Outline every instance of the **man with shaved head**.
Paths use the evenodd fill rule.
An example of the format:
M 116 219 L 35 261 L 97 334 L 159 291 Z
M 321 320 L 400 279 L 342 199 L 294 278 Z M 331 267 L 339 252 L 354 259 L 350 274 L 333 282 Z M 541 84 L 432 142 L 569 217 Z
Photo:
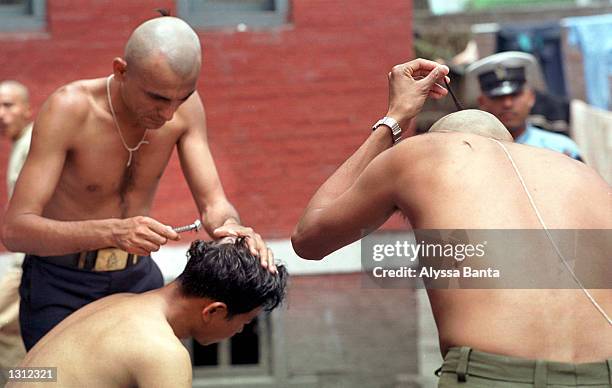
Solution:
M 513 141 L 513 138 L 506 128 L 496 117 L 489 113 L 484 111 L 472 109 L 468 109 L 444 116 L 432 125 L 428 132 L 454 132 L 469 133 L 505 141 Z
M 162 275 L 149 255 L 171 240 L 179 240 L 179 235 L 169 226 L 148 216 L 159 181 L 175 147 L 186 179 L 194 198 L 206 231 L 215 239 L 227 236 L 246 237 L 249 249 L 260 257 L 261 265 L 274 272 L 273 258 L 261 237 L 250 228 L 242 226 L 238 214 L 225 195 L 208 146 L 204 110 L 196 89 L 201 67 L 201 47 L 196 33 L 182 20 L 172 17 L 160 17 L 145 22 L 134 31 L 126 44 L 124 56 L 115 58 L 112 63 L 112 74 L 108 77 L 76 81 L 60 88 L 45 102 L 35 123 L 30 154 L 19 179 L 2 228 L 2 240 L 10 250 L 26 252 L 20 289 L 21 300 L 20 323 L 26 348 L 31 348 L 39 339 L 73 311 L 97 299 L 119 292 L 142 292 L 161 287 L 163 283 Z
M 453 242 L 465 235 L 500 236 L 496 241 L 476 240 L 484 245 L 482 258 L 452 260 L 441 282 L 431 284 L 432 275 L 420 275 L 424 280 L 438 330 L 440 347 L 444 360 L 439 387 L 532 387 L 569 386 L 610 387 L 612 383 L 612 292 L 609 288 L 612 270 L 609 264 L 611 218 L 610 213 L 609 186 L 593 169 L 561 153 L 515 143 L 503 124 L 489 113 L 473 110 L 461 111 L 444 117 L 427 133 L 399 141 L 403 130 L 420 111 L 427 97 L 441 98 L 448 92 L 439 85 L 448 72 L 448 68 L 427 60 L 418 59 L 395 67 L 389 75 L 389 109 L 359 149 L 321 186 L 309 203 L 291 237 L 295 252 L 305 259 L 318 260 L 376 230 L 395 212 L 401 212 L 413 226 L 415 236 L 431 233 L 452 238 L 441 242 Z M 466 265 L 496 265 L 515 270 L 515 277 L 497 279 L 492 274 L 483 284 L 451 272 Z M 567 251 L 551 235 L 553 229 L 569 229 L 586 234 L 590 244 L 567 257 Z M 565 283 L 524 283 L 523 278 L 539 279 L 564 279 Z M 590 271 L 581 272 L 584 257 L 597 259 Z M 362 261 L 370 254 L 367 240 L 362 242 Z M 422 266 L 427 255 L 417 257 Z M 374 275 L 368 279 L 384 281 Z M 394 278 L 405 273 L 395 271 Z

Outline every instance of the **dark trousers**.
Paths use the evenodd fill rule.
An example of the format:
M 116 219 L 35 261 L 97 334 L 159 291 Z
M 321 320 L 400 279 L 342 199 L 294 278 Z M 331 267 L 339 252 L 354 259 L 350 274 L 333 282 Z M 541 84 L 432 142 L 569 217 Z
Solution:
M 39 259 L 34 256 L 27 255 L 23 263 L 23 273 L 19 291 L 21 299 L 19 316 L 21 332 L 25 346 L 28 351 L 48 332 L 70 314 L 83 306 L 96 300 L 113 294 L 122 292 L 139 293 L 162 287 L 163 279 L 161 272 L 155 262 L 150 258 L 141 258 L 137 264 L 120 271 L 104 272 L 95 272 L 56 265 Z

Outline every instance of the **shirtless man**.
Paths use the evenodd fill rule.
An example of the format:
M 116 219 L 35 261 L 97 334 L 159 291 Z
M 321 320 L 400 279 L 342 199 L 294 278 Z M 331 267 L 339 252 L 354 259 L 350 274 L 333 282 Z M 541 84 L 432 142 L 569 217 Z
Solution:
M 30 351 L 20 367 L 57 367 L 57 386 L 65 387 L 192 387 L 192 372 L 190 355 L 179 339 L 194 337 L 202 345 L 214 343 L 238 333 L 262 311 L 271 311 L 283 301 L 288 274 L 284 266 L 278 265 L 278 273 L 272 273 L 263 268 L 242 239 L 235 241 L 227 238 L 218 243 L 196 240 L 191 246 L 188 253 L 189 260 L 184 271 L 177 280 L 162 288 L 142 294 L 118 294 L 93 302 L 68 317 L 52 330 Z M 15 381 L 10 387 L 48 387 L 49 382 L 19 384 Z
M 388 117 L 392 118 L 376 128 L 362 145 L 319 189 L 307 207 L 292 236 L 293 249 L 303 258 L 317 260 L 377 229 L 396 211 L 400 211 L 415 229 L 543 229 L 530 203 L 527 191 L 550 229 L 611 229 L 609 187 L 597 173 L 585 165 L 559 153 L 514 143 L 499 121 L 480 111 L 459 112 L 444 118 L 433 127 L 434 132 L 410 138 L 392 147 L 400 128 L 408 128 L 409 121 L 418 113 L 427 97 L 441 98 L 448 92 L 437 83 L 448 73 L 448 69 L 434 62 L 419 59 L 394 67 L 389 75 L 390 85 Z M 612 356 L 612 292 L 608 289 L 587 290 L 595 302 L 591 302 L 582 290 L 576 289 L 429 289 L 428 294 L 438 329 L 441 350 L 444 357 L 440 386 L 485 387 L 544 387 L 551 383 L 583 386 L 588 381 L 598 387 L 610 387 Z M 515 162 L 527 188 L 525 192 L 504 147 Z M 606 280 L 612 278 L 609 265 L 598 268 Z M 484 129 L 489 138 L 472 133 L 474 128 Z M 534 251 L 529 259 L 538 261 L 539 255 Z M 581 363 L 577 370 L 573 363 Z
M 171 17 L 161 17 L 143 23 L 133 32 L 126 45 L 124 57 L 113 59 L 112 75 L 104 78 L 77 81 L 60 88 L 44 104 L 35 123 L 30 154 L 19 179 L 2 228 L 2 241 L 12 251 L 27 252 L 20 292 L 21 297 L 20 322 L 26 348 L 30 349 L 46 332 L 75 310 L 99 298 L 118 292 L 142 292 L 163 286 L 161 273 L 149 255 L 171 240 L 178 240 L 180 236 L 168 226 L 147 217 L 161 176 L 175 147 L 206 231 L 214 238 L 229 236 L 246 236 L 250 248 L 260 256 L 263 265 L 274 271 L 272 257 L 260 236 L 241 224 L 239 216 L 224 194 L 207 142 L 204 109 L 196 89 L 201 67 L 201 47 L 196 33 L 182 20 Z

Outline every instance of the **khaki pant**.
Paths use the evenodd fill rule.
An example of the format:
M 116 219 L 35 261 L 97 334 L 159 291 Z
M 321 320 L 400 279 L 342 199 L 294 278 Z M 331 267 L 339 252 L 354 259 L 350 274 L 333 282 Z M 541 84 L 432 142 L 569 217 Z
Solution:
M 438 387 L 443 388 L 455 387 L 472 388 L 558 388 L 569 387 L 612 388 L 612 359 L 601 362 L 577 364 L 531 360 L 485 353 L 466 347 L 456 347 L 450 349 L 445 357 L 441 370 L 441 374 Z
M 25 356 L 26 352 L 20 333 L 19 324 L 19 295 L 18 290 L 21 279 L 21 263 L 23 259 L 23 254 L 15 254 L 10 260 L 12 261 L 5 275 L 0 280 L 0 387 L 7 383 L 7 377 L 4 368 L 8 368 L 17 366 Z

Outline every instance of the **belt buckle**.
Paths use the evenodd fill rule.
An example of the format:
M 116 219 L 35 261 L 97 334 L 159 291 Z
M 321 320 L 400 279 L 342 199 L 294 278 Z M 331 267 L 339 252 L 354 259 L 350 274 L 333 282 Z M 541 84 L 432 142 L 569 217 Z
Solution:
M 94 271 L 112 271 L 121 270 L 126 268 L 129 255 L 129 253 L 117 248 L 106 248 L 98 250 L 95 262 Z

